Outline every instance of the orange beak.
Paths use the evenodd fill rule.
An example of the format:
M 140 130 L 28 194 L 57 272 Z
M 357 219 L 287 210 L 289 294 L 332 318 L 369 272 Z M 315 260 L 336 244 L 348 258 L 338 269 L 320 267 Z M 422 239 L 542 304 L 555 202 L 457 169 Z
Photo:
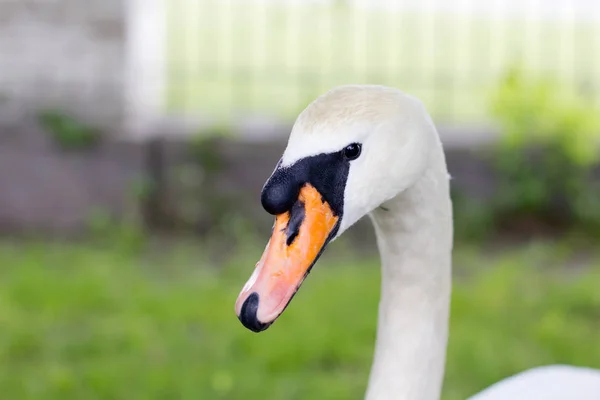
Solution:
M 328 242 L 337 226 L 339 218 L 335 216 L 330 206 L 315 188 L 307 184 L 300 191 L 298 199 L 292 210 L 276 216 L 276 220 L 271 237 L 252 275 L 241 291 L 235 305 L 236 314 L 242 323 L 252 331 L 259 332 L 269 327 L 286 308 Z

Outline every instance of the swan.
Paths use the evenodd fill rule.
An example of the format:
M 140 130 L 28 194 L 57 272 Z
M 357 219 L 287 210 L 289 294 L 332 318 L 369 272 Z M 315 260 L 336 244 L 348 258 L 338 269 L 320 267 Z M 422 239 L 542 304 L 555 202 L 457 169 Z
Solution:
M 369 400 L 439 400 L 444 376 L 451 292 L 451 256 L 453 244 L 453 218 L 449 187 L 450 180 L 440 139 L 431 118 L 419 100 L 397 89 L 375 85 L 345 85 L 333 89 L 314 100 L 296 119 L 283 155 L 261 191 L 262 207 L 275 218 L 272 234 L 260 259 L 236 301 L 235 312 L 242 324 L 253 332 L 261 332 L 268 328 L 286 308 L 326 246 L 367 214 L 373 223 L 382 265 L 381 290 L 374 355 L 365 398 Z M 600 400 L 600 372 L 591 369 L 557 365 L 534 368 L 504 380 L 473 396 L 470 400 Z

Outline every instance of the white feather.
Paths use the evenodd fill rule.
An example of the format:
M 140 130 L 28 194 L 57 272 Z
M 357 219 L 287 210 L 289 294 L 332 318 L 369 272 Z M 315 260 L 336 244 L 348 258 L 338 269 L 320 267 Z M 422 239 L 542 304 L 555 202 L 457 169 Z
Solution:
M 496 383 L 478 394 L 469 398 L 468 400 L 569 400 L 600 400 L 600 371 L 589 368 L 576 367 L 565 365 L 551 365 L 531 369 Z

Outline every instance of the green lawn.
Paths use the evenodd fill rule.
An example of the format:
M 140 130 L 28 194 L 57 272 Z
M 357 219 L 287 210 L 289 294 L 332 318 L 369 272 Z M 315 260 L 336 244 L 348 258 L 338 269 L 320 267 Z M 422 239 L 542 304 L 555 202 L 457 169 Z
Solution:
M 589 93 L 598 101 L 600 97 L 600 26 L 592 21 L 572 23 L 534 19 L 489 19 L 438 13 L 423 14 L 323 5 L 300 5 L 212 0 L 170 0 L 168 12 L 168 73 L 167 104 L 170 110 L 228 119 L 241 114 L 293 118 L 316 96 L 335 85 L 350 83 L 379 83 L 398 87 L 421 98 L 438 121 L 460 123 L 489 121 L 487 101 L 490 90 L 509 66 L 517 63 L 536 76 L 554 77 L 562 83 Z
M 362 399 L 372 356 L 379 282 L 378 260 L 347 255 L 341 242 L 334 243 L 281 319 L 265 333 L 257 335 L 244 329 L 233 314 L 233 303 L 263 247 L 249 245 L 227 253 L 232 255 L 223 266 L 212 266 L 202 244 L 177 245 L 166 248 L 156 245 L 142 255 L 130 249 L 95 245 L 19 244 L 4 242 L 0 247 L 0 392 L 3 399 L 119 399 L 138 400 L 170 399 Z M 544 363 L 570 363 L 600 368 L 600 290 L 600 257 L 567 271 L 560 265 L 573 254 L 569 247 L 559 244 L 539 244 L 493 253 L 459 245 L 455 252 L 455 283 L 451 335 L 444 400 L 458 400 L 510 374 Z M 355 301 L 358 292 L 363 302 Z

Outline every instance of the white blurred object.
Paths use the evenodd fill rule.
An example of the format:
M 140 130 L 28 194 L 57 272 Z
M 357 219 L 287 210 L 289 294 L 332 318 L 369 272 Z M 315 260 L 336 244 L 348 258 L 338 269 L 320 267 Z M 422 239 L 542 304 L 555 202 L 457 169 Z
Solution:
M 584 400 L 600 400 L 600 371 L 594 369 L 564 365 L 551 365 L 530 369 L 496 383 L 479 393 L 469 398 L 468 400 Z

